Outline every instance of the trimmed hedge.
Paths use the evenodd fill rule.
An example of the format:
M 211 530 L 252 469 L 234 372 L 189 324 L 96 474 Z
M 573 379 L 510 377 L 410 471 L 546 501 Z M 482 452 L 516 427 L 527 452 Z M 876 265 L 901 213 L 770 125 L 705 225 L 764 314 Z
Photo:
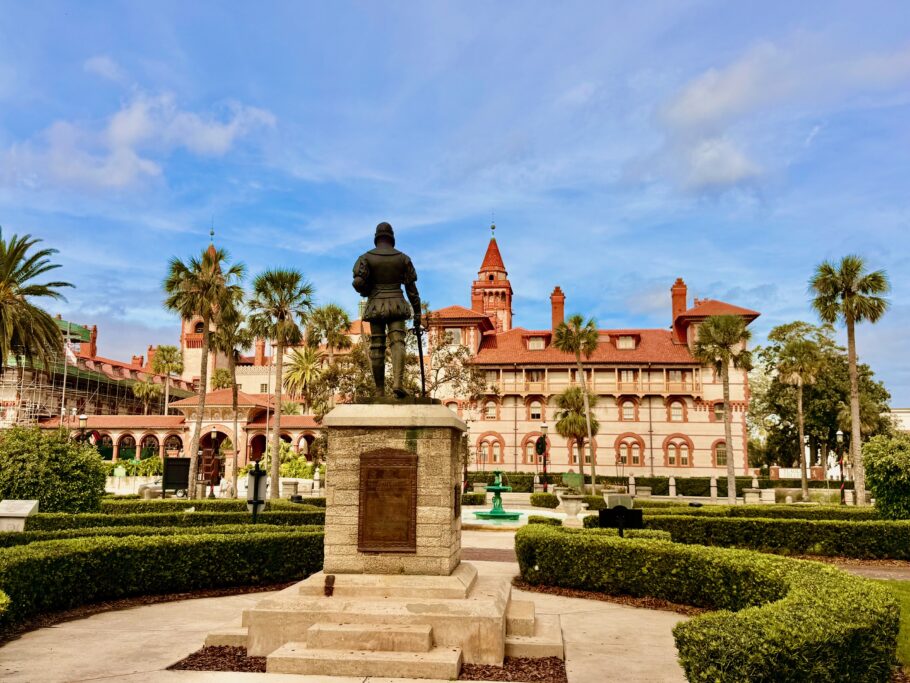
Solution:
M 116 537 L 133 536 L 156 536 L 174 534 L 232 534 L 255 533 L 283 533 L 303 531 L 323 531 L 323 527 L 318 525 L 298 526 L 259 524 L 231 524 L 225 525 L 190 527 L 107 526 L 103 527 L 89 527 L 43 531 L 5 532 L 0 533 L 0 548 L 10 547 L 43 541 L 100 536 Z
M 107 514 L 128 514 L 182 512 L 191 507 L 197 511 L 218 512 L 247 512 L 247 503 L 245 499 L 171 499 L 129 499 L 125 500 L 117 499 L 104 499 L 101 503 L 100 512 Z M 304 504 L 293 503 L 284 499 L 267 500 L 265 506 L 265 510 L 295 510 L 306 509 L 314 507 L 325 508 L 325 498 L 308 498 Z
M 562 526 L 562 519 L 540 515 L 529 515 L 527 522 L 529 524 L 541 524 L 555 526 Z
M 689 681 L 753 682 L 776 681 L 837 681 L 886 683 L 890 677 L 899 625 L 899 605 L 885 587 L 822 564 L 769 556 L 747 551 L 690 546 L 649 539 L 621 539 L 588 531 L 572 533 L 543 525 L 527 525 L 516 533 L 516 549 L 522 578 L 531 583 L 575 588 L 612 594 L 655 597 L 679 603 L 720 610 L 679 623 L 673 630 L 681 664 Z
M 587 511 L 598 511 L 602 509 L 606 509 L 606 503 L 603 496 L 599 496 L 585 495 L 583 502 L 587 504 Z
M 532 506 L 552 509 L 556 508 L 561 504 L 558 498 L 555 494 L 549 493 L 544 493 L 532 493 L 530 497 L 530 502 Z
M 747 518 L 683 515 L 647 515 L 644 519 L 647 528 L 669 531 L 674 541 L 679 543 L 742 548 L 782 554 L 799 554 L 876 559 L 891 559 L 910 560 L 910 521 L 859 521 Z
M 618 530 L 613 528 L 599 528 L 597 525 L 598 520 L 597 516 L 589 516 L 584 518 L 584 522 L 582 531 L 576 528 L 567 528 L 566 532 L 575 533 L 580 532 L 619 537 Z M 645 529 L 624 529 L 624 538 L 642 538 L 658 540 L 671 541 L 671 536 L 669 532 L 659 530 Z
M 303 578 L 321 569 L 323 562 L 323 533 L 315 531 L 293 531 L 286 533 L 216 534 L 188 534 L 146 537 L 131 536 L 123 538 L 99 537 L 41 542 L 5 549 L 0 554 L 0 589 L 11 601 L 0 621 L 0 631 L 35 614 L 72 608 L 83 604 L 129 596 L 189 591 L 194 589 L 279 583 Z
M 251 514 L 246 512 L 197 512 L 187 513 L 148 513 L 128 515 L 121 515 L 94 513 L 84 514 L 50 513 L 39 513 L 26 518 L 26 531 L 70 529 L 83 527 L 128 526 L 185 527 L 251 523 Z M 319 509 L 308 509 L 304 506 L 296 506 L 302 510 L 266 511 L 258 515 L 258 521 L 264 524 L 303 525 L 324 525 L 326 511 Z
M 877 509 L 865 507 L 841 506 L 776 505 L 739 505 L 735 506 L 715 505 L 696 507 L 680 505 L 658 509 L 645 510 L 645 515 L 674 515 L 753 518 L 834 520 L 859 521 L 879 520 Z
M 486 502 L 486 493 L 463 493 L 461 499 L 461 505 L 484 505 Z

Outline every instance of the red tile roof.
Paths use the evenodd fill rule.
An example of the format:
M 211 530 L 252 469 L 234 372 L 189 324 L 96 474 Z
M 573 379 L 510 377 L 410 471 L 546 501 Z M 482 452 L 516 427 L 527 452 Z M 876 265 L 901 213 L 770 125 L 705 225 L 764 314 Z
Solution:
M 457 305 L 452 305 L 438 310 L 431 313 L 431 317 L 435 318 L 452 319 L 472 319 L 477 320 L 484 319 L 489 320 L 489 316 L 467 308 Z
M 474 359 L 474 363 L 498 365 L 517 363 L 522 364 L 568 364 L 576 362 L 574 355 L 562 352 L 549 345 L 550 330 L 531 331 L 520 328 L 514 328 L 508 332 L 484 335 L 479 352 Z M 640 335 L 640 341 L 635 349 L 620 350 L 612 343 L 606 340 L 599 342 L 597 350 L 585 363 L 608 363 L 612 364 L 635 363 L 667 363 L 690 364 L 696 363 L 686 345 L 675 343 L 670 330 L 650 329 L 630 330 L 600 330 L 601 338 L 621 334 Z M 548 345 L 542 350 L 528 350 L 526 340 L 530 337 L 545 337 Z
M 348 335 L 353 335 L 370 334 L 370 327 L 369 323 L 360 319 L 358 319 L 353 321 L 350 327 L 347 332 Z
M 489 244 L 480 269 L 481 272 L 488 271 L 497 271 L 505 273 L 506 271 L 495 237 L 492 237 Z
M 181 415 L 88 415 L 86 429 L 111 429 L 122 428 L 138 430 L 149 429 L 183 429 L 185 422 L 185 417 Z M 41 422 L 40 427 L 45 428 L 58 428 L 60 424 L 60 417 L 55 417 Z M 78 420 L 67 420 L 63 425 L 74 430 L 79 428 Z
M 260 394 L 250 394 L 240 391 L 238 394 L 238 406 L 248 407 L 253 406 L 267 407 L 274 404 L 274 400 L 270 395 Z M 232 389 L 226 388 L 217 390 L 206 394 L 206 406 L 232 406 Z M 198 396 L 192 396 L 185 399 L 171 403 L 172 407 L 180 408 L 183 407 L 192 408 L 198 405 Z
M 281 428 L 296 429 L 318 429 L 320 426 L 312 415 L 281 415 Z M 258 428 L 263 429 L 267 427 L 264 414 L 263 415 L 254 421 L 247 424 L 247 428 Z M 268 427 L 274 426 L 274 414 L 269 416 Z
M 710 299 L 705 299 L 701 300 L 696 300 L 695 305 L 691 308 L 681 313 L 679 317 L 692 318 L 699 318 L 717 315 L 736 315 L 746 317 L 751 321 L 760 316 L 759 312 L 716 300 Z

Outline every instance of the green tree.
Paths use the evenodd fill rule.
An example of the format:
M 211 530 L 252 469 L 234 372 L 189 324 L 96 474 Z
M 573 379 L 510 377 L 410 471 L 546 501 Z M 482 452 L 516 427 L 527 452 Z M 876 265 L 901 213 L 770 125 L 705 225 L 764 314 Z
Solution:
M 69 283 L 60 281 L 39 283 L 34 280 L 60 267 L 49 260 L 58 251 L 54 249 L 32 249 L 42 241 L 29 235 L 19 236 L 14 234 L 8 240 L 4 239 L 0 228 L 0 374 L 11 356 L 31 362 L 37 359 L 46 364 L 60 353 L 64 341 L 55 320 L 46 312 L 33 303 L 35 299 L 64 300 L 63 296 L 57 289 L 74 286 Z
M 899 433 L 893 436 L 877 435 L 863 444 L 863 453 L 869 488 L 881 516 L 888 519 L 910 519 L 910 434 Z
M 314 391 L 322 370 L 322 352 L 315 348 L 308 346 L 292 349 L 289 355 L 287 367 L 284 372 L 284 387 L 291 395 L 302 399 L 307 411 L 314 402 Z
M 597 348 L 599 336 L 595 321 L 592 317 L 585 322 L 581 314 L 574 314 L 566 321 L 560 323 L 555 330 L 553 340 L 553 346 L 563 352 L 574 354 L 581 390 L 581 395 L 584 402 L 584 415 L 587 428 L 587 437 L 591 463 L 591 480 L 590 495 L 594 495 L 594 480 L 596 476 L 596 458 L 593 447 L 593 435 L 592 422 L 595 421 L 590 412 L 590 403 L 582 361 L 582 355 L 588 360 Z M 581 475 L 585 476 L 584 458 L 580 456 L 580 463 Z
M 150 403 L 162 395 L 163 391 L 162 386 L 149 379 L 137 382 L 132 385 L 132 391 L 134 395 L 143 405 L 144 414 L 147 415 Z
M 728 503 L 736 504 L 735 460 L 732 435 L 732 415 L 730 403 L 730 367 L 749 371 L 752 366 L 751 354 L 746 346 L 751 337 L 746 321 L 742 317 L 731 315 L 709 316 L 698 328 L 697 339 L 693 349 L 693 355 L 701 364 L 712 365 L 721 374 L 723 390 L 725 443 L 727 448 L 727 475 Z
M 213 391 L 231 388 L 234 383 L 229 369 L 225 368 L 216 368 L 212 374 L 211 383 L 211 387 Z
M 352 343 L 348 333 L 351 327 L 351 319 L 343 308 L 335 304 L 330 303 L 314 308 L 308 318 L 306 330 L 307 341 L 309 346 L 317 348 L 324 343 L 329 363 L 334 362 L 334 354 L 336 350 L 346 350 L 352 347 Z
M 889 304 L 884 296 L 891 289 L 884 269 L 868 273 L 864 259 L 855 255 L 849 255 L 842 258 L 838 265 L 827 261 L 820 264 L 810 281 L 810 289 L 814 296 L 812 304 L 822 321 L 831 325 L 843 320 L 847 331 L 847 345 L 850 386 L 851 435 L 850 446 L 854 470 L 854 483 L 858 505 L 866 505 L 865 482 L 861 443 L 862 435 L 860 405 L 860 395 L 855 334 L 855 324 L 866 321 L 875 323 L 883 316 Z
M 66 430 L 49 431 L 38 428 L 13 427 L 0 433 L 0 499 L 22 499 L 39 500 L 39 512 L 60 512 L 77 513 L 98 511 L 104 491 L 105 468 L 99 454 L 91 445 L 70 439 Z
M 597 397 L 579 386 L 570 386 L 556 396 L 556 430 L 563 438 L 575 440 L 581 473 L 584 474 L 583 464 L 585 459 L 584 454 L 584 446 L 587 437 L 589 447 L 599 429 L 599 421 L 591 415 L 591 411 L 597 404 Z
M 809 501 L 808 480 L 805 453 L 805 418 L 803 404 L 804 386 L 814 384 L 824 362 L 820 345 L 813 337 L 814 327 L 808 324 L 799 321 L 774 328 L 768 335 L 768 340 L 782 344 L 778 357 L 777 371 L 782 380 L 795 388 L 797 415 L 799 459 L 801 476 L 802 496 L 803 501 Z
M 165 307 L 177 313 L 185 320 L 201 317 L 203 333 L 200 368 L 199 399 L 195 427 L 192 433 L 189 451 L 190 463 L 189 479 L 191 487 L 195 484 L 198 465 L 198 449 L 201 436 L 206 394 L 208 385 L 208 364 L 211 351 L 211 327 L 220 310 L 233 305 L 243 297 L 241 283 L 246 269 L 241 263 L 229 264 L 227 251 L 210 246 L 198 257 L 193 257 L 186 263 L 175 257 L 171 259 L 168 274 L 162 285 L 166 293 Z
M 221 383 L 221 388 L 231 388 L 232 393 L 233 432 L 238 442 L 238 446 L 233 448 L 231 485 L 235 498 L 237 494 L 237 482 L 239 441 L 239 389 L 236 374 L 237 363 L 241 353 L 253 343 L 253 336 L 248 327 L 244 326 L 243 316 L 240 312 L 242 302 L 239 297 L 231 305 L 219 310 L 216 327 L 212 337 L 212 345 L 214 350 L 225 355 L 228 362 L 228 368 L 215 370 L 215 375 L 222 371 L 228 376 Z
M 486 385 L 483 371 L 471 363 L 473 355 L 470 349 L 464 345 L 454 342 L 447 332 L 441 338 L 437 338 L 428 350 L 426 388 L 429 397 L 435 397 L 441 393 L 446 397 L 457 398 L 473 402 L 479 399 L 485 391 Z
M 181 374 L 184 368 L 182 355 L 180 351 L 176 346 L 168 345 L 162 345 L 157 347 L 152 362 L 152 370 L 157 374 L 163 375 L 165 379 L 165 414 L 169 414 L 170 385 L 171 375 L 176 374 Z
M 282 380 L 275 382 L 275 406 L 281 406 L 283 382 L 283 355 L 288 346 L 298 344 L 302 338 L 302 330 L 313 307 L 312 300 L 314 289 L 299 271 L 292 269 L 276 269 L 266 271 L 255 278 L 253 285 L 253 294 L 249 305 L 251 313 L 250 327 L 257 336 L 275 341 L 276 377 Z M 279 498 L 279 466 L 277 458 L 271 465 L 270 487 L 270 498 Z M 280 437 L 280 427 L 281 411 L 277 409 L 272 437 L 272 450 L 277 453 Z

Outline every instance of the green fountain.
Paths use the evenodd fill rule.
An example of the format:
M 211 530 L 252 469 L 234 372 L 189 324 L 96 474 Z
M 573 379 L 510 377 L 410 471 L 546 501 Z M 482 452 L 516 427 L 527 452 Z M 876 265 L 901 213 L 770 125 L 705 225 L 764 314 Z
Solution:
M 493 493 L 493 507 L 488 511 L 473 513 L 477 518 L 491 520 L 517 520 L 524 513 L 505 511 L 502 506 L 501 492 L 511 492 L 511 487 L 502 484 L 502 471 L 494 471 L 494 482 L 486 487 L 486 491 Z

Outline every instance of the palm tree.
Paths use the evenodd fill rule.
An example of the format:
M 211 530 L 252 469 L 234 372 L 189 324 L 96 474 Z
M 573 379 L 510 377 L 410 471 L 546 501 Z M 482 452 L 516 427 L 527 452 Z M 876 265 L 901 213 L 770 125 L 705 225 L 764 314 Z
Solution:
M 199 399 L 195 425 L 189 449 L 190 463 L 189 479 L 191 488 L 195 486 L 198 465 L 197 454 L 201 433 L 208 379 L 208 363 L 211 350 L 211 325 L 220 311 L 242 297 L 241 283 L 246 268 L 241 263 L 229 264 L 227 251 L 210 246 L 198 257 L 193 257 L 186 263 L 175 257 L 171 259 L 168 274 L 163 284 L 166 294 L 165 307 L 179 314 L 185 320 L 201 317 L 203 333 L 200 366 Z
M 291 351 L 288 361 L 288 365 L 284 373 L 284 386 L 291 395 L 302 398 L 306 408 L 313 403 L 311 392 L 321 373 L 322 354 L 318 349 L 307 346 L 306 347 L 296 348 Z
M 850 452 L 854 467 L 854 486 L 858 505 L 865 505 L 865 481 L 861 445 L 862 432 L 855 332 L 855 324 L 865 321 L 875 323 L 883 316 L 889 305 L 884 296 L 891 290 L 886 272 L 882 270 L 868 272 L 864 260 L 858 255 L 849 255 L 842 258 L 839 264 L 826 261 L 819 265 L 809 283 L 810 292 L 814 295 L 812 304 L 822 321 L 833 325 L 842 319 L 847 329 L 851 424 Z
M 227 384 L 221 388 L 232 388 L 233 429 L 234 433 L 233 454 L 233 472 L 231 480 L 232 488 L 236 498 L 237 492 L 238 454 L 241 447 L 238 422 L 239 402 L 239 389 L 236 376 L 236 368 L 241 352 L 249 347 L 253 342 L 253 336 L 248 327 L 244 326 L 242 316 L 239 311 L 241 302 L 237 300 L 232 305 L 221 310 L 219 314 L 216 329 L 212 336 L 212 344 L 215 351 L 226 355 L 228 362 L 228 368 L 216 370 L 215 375 L 224 370 Z
M 730 366 L 747 371 L 752 368 L 751 353 L 745 348 L 752 334 L 746 327 L 747 323 L 743 318 L 733 315 L 709 316 L 698 328 L 696 341 L 693 350 L 693 355 L 701 364 L 712 365 L 721 374 L 723 389 L 725 443 L 727 452 L 727 468 L 728 502 L 734 505 L 736 501 L 736 490 L 733 441 L 732 436 L 732 417 L 730 403 Z
M 349 316 L 345 310 L 337 305 L 332 303 L 315 308 L 310 315 L 307 327 L 307 341 L 310 346 L 317 347 L 324 342 L 326 346 L 328 358 L 330 365 L 334 360 L 334 350 L 346 350 L 353 345 L 347 334 L 352 324 Z
M 145 416 L 147 415 L 150 402 L 160 396 L 163 391 L 161 386 L 155 383 L 149 379 L 137 382 L 132 385 L 132 391 L 135 397 L 142 402 Z
M 818 373 L 821 369 L 822 359 L 817 344 L 807 339 L 794 338 L 788 341 L 781 350 L 779 360 L 778 371 L 783 381 L 794 386 L 796 390 L 797 406 L 797 416 L 802 492 L 803 501 L 809 501 L 807 468 L 804 447 L 805 440 L 803 398 L 804 384 L 814 384 Z
M 283 358 L 285 349 L 290 345 L 298 344 L 302 337 L 301 327 L 305 324 L 312 309 L 313 286 L 305 280 L 303 274 L 294 269 L 277 269 L 265 271 L 254 279 L 252 299 L 248 302 L 251 314 L 250 326 L 254 333 L 261 338 L 274 340 L 275 348 L 276 377 L 283 379 Z M 272 437 L 272 453 L 279 453 L 282 387 L 284 381 L 276 381 L 274 404 L 276 408 L 274 415 L 275 422 Z M 274 458 L 271 463 L 270 497 L 274 499 L 279 497 L 279 474 L 280 458 Z
M 212 375 L 210 384 L 213 391 L 231 388 L 233 381 L 230 371 L 226 368 L 216 368 Z
M 179 374 L 183 372 L 183 360 L 181 352 L 176 346 L 168 345 L 160 345 L 155 351 L 152 363 L 152 370 L 157 374 L 164 375 L 165 381 L 165 415 L 169 414 L 169 397 L 170 379 L 172 374 Z
M 556 430 L 560 435 L 568 440 L 573 439 L 576 443 L 579 456 L 579 466 L 583 475 L 584 445 L 586 437 L 590 443 L 599 430 L 599 423 L 596 418 L 590 416 L 590 409 L 597 405 L 597 397 L 591 394 L 586 395 L 586 391 L 578 386 L 570 386 L 556 397 L 557 412 L 556 417 Z
M 593 446 L 592 416 L 590 410 L 589 394 L 587 390 L 585 377 L 581 359 L 582 355 L 588 360 L 597 348 L 599 335 L 593 317 L 585 323 L 581 314 L 574 314 L 566 321 L 560 323 L 555 330 L 553 340 L 553 346 L 561 351 L 575 355 L 578 376 L 580 377 L 581 392 L 584 403 L 584 413 L 587 426 L 587 438 L 592 470 L 590 494 L 594 495 L 594 480 L 596 476 L 596 461 Z M 584 458 L 580 457 L 580 464 L 581 472 L 584 478 Z
M 33 247 L 41 241 L 28 235 L 14 235 L 5 241 L 0 228 L 0 374 L 9 357 L 23 358 L 30 362 L 37 358 L 46 364 L 60 353 L 63 342 L 62 334 L 53 318 L 46 312 L 32 303 L 32 299 L 66 300 L 57 289 L 74 286 L 68 282 L 54 281 L 43 283 L 32 282 L 37 278 L 61 266 L 50 262 L 50 257 L 58 251 L 54 249 L 39 249 L 30 253 Z

